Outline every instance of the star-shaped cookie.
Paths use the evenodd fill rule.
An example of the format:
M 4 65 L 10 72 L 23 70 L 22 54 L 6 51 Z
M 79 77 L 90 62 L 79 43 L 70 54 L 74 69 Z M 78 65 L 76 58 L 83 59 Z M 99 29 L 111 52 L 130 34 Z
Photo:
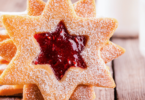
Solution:
M 84 1 L 84 0 L 81 0 L 80 1 L 74 4 L 74 7 L 77 14 L 78 15 L 82 17 L 94 17 L 95 16 L 95 4 L 94 1 L 92 1 L 90 0 L 90 1 L 87 1 L 86 0 Z M 86 98 L 87 100 L 89 100 L 90 97 L 90 100 L 91 100 L 91 99 L 93 96 L 92 97 L 93 93 L 94 93 L 92 87 L 87 87 L 87 86 L 79 86 L 80 88 L 79 88 L 78 89 L 76 88 L 76 93 L 75 93 L 72 95 L 72 97 L 79 100 L 79 99 L 82 99 L 83 96 L 83 99 Z M 35 1 L 33 0 L 33 2 L 30 0 L 28 4 L 30 6 L 28 8 L 29 15 L 33 15 L 33 16 L 40 15 L 41 13 L 40 12 L 42 12 L 43 9 L 44 9 L 45 3 L 39 0 L 38 0 Z M 7 42 L 7 45 L 6 42 L 5 42 L 1 45 L 1 49 L 5 50 L 7 48 L 7 46 L 10 48 L 11 51 L 16 51 L 16 48 L 10 48 L 11 46 L 12 41 L 9 42 Z M 115 47 L 115 45 L 113 45 L 111 43 L 109 44 L 109 42 L 108 43 L 106 43 L 106 47 L 107 47 L 107 49 L 106 48 L 102 50 L 107 50 L 109 48 L 110 49 L 110 46 L 109 45 L 112 45 L 112 47 L 114 46 Z M 5 60 L 1 60 L 1 63 L 8 63 Z M 115 51 L 120 50 L 120 51 L 123 50 L 123 49 L 120 48 L 118 49 L 118 47 L 117 50 Z M 12 58 L 12 56 L 9 56 L 9 53 L 7 53 L 8 54 L 8 57 L 11 57 Z M 114 51 L 112 51 L 112 54 L 114 54 Z M 109 57 L 107 58 L 106 60 L 108 60 L 109 61 L 108 58 L 111 58 Z M 82 91 L 85 91 L 85 93 L 82 92 Z M 15 54 L 11 52 L 11 54 Z M 10 50 L 8 49 L 7 52 Z M 6 53 L 2 51 L 3 53 Z M 78 98 L 78 95 L 80 98 Z M 37 10 L 36 8 L 38 8 Z M 84 8 L 83 10 L 82 8 Z M 91 14 L 90 12 L 92 12 Z M 10 46 L 8 46 L 9 44 Z M 13 92 L 14 94 L 16 94 Z M 92 91 L 93 93 L 91 93 Z M 90 94 L 92 94 L 91 96 Z M 84 96 L 85 94 L 86 96 Z M 1 36 L 4 37 L 4 36 Z M 107 53 L 108 51 L 106 52 Z M 90 93 L 90 94 L 87 93 Z M 38 94 L 37 97 L 38 97 Z M 84 10 L 84 9 L 86 9 Z M 3 46 L 5 46 L 3 47 Z M 2 56 L 4 56 L 2 55 Z M 37 88 L 35 90 L 36 90 Z M 29 93 L 27 92 L 27 93 Z M 116 47 L 117 47 L 117 46 Z M 122 51 L 123 52 L 123 51 Z M 120 52 L 121 53 L 121 52 Z M 105 54 L 104 54 L 105 55 Z M 112 57 L 111 57 L 112 58 Z M 12 88 L 13 89 L 13 88 Z M 28 89 L 27 89 L 28 90 Z M 81 91 L 81 92 L 80 91 Z M 82 93 L 82 94 L 81 94 Z M 87 95 L 88 94 L 88 95 Z M 77 96 L 76 96 L 77 95 Z
M 84 10 L 81 11 L 79 9 L 80 7 L 84 7 L 84 9 L 87 9 L 87 13 L 88 13 L 90 14 L 86 14 L 86 16 L 91 15 L 89 16 L 94 15 L 95 15 L 95 10 L 93 12 L 93 8 L 94 10 L 95 8 L 95 4 L 93 0 L 88 2 L 89 1 L 80 0 L 80 1 L 74 4 L 74 5 L 76 9 L 74 10 L 77 10 L 77 14 L 79 14 L 79 12 L 81 12 L 81 14 Z M 33 2 L 30 0 L 28 4 L 29 4 L 29 6 L 28 10 L 30 15 L 38 15 L 36 11 L 38 10 L 32 8 L 39 8 L 37 9 L 44 8 L 45 5 L 44 5 L 45 3 L 39 0 L 36 0 L 34 3 L 34 0 L 33 1 Z M 13 48 L 11 45 L 12 41 L 7 40 L 3 42 L 2 41 L 1 49 L 5 50 L 0 52 L 4 53 L 2 54 L 3 57 L 3 54 L 7 52 L 9 51 L 7 50 L 10 50 L 12 55 L 13 54 L 15 54 L 11 52 L 13 51 L 16 51 L 16 48 Z M 86 91 L 87 94 L 83 94 L 82 97 L 84 97 L 88 100 L 92 98 L 93 98 L 94 94 L 92 87 L 83 86 L 82 88 L 80 85 L 81 89 L 76 89 L 76 91 L 79 90 L 83 89 L 83 87 L 85 87 L 83 91 Z M 0 60 L 3 61 L 0 63 L 5 63 L 4 60 Z M 90 11 L 92 10 L 92 13 L 90 13 L 88 12 Z M 80 99 L 74 96 L 72 96 L 78 99 Z M 5 48 L 9 47 L 9 49 L 8 49 Z M 89 95 L 90 96 L 85 96 L 85 95 Z M 13 94 L 15 94 L 14 91 Z M 90 7 L 88 8 L 85 7 Z M 43 6 L 41 6 L 42 4 Z M 3 35 L 2 37 L 4 37 Z M 9 55 L 8 57 L 10 57 Z M 2 94 L 4 94 L 3 92 Z M 6 95 L 8 95 L 7 93 Z M 6 50 L 8 51 L 5 51 Z M 91 94 L 88 94 L 89 93 Z
M 92 9 L 91 9 L 91 7 L 88 7 L 88 1 L 86 6 L 86 1 L 79 1 L 78 3 L 76 3 L 78 5 L 80 4 L 80 6 L 75 6 L 76 8 L 75 10 L 80 13 L 77 13 L 78 15 L 79 15 L 83 17 L 85 16 L 85 17 L 89 17 L 90 16 L 91 17 L 94 14 L 95 17 L 95 11 L 92 5 Z M 91 92 L 90 91 L 94 90 L 86 86 L 84 87 L 84 86 L 81 87 L 81 89 L 78 88 L 78 89 L 76 89 L 76 92 L 75 95 L 78 95 L 79 92 L 79 98 L 82 92 L 79 91 L 86 91 L 86 93 L 84 93 L 84 95 L 86 94 L 86 95 Z M 33 9 L 33 8 L 41 8 L 40 6 L 40 3 L 39 4 L 36 4 L 36 2 L 35 3 L 31 3 L 31 4 L 35 4 L 35 5 L 33 6 L 33 8 L 31 7 L 31 9 L 33 11 L 33 13 L 31 13 L 32 15 L 37 15 L 37 13 L 35 12 L 35 9 Z M 86 10 L 82 10 L 80 11 L 80 9 L 79 9 L 83 5 L 83 7 L 82 8 L 86 8 L 87 9 L 87 11 Z M 87 98 L 86 97 L 92 97 L 92 96 L 90 96 L 90 94 L 89 94 L 89 96 L 87 96 L 85 97 L 85 96 L 82 95 L 81 97 Z M 83 15 L 84 13 L 82 13 L 83 11 L 87 12 L 85 15 Z M 91 12 L 91 10 L 94 10 L 94 11 L 92 11 L 92 12 L 94 12 L 93 14 L 90 13 L 88 13 Z M 4 62 L 5 60 L 2 60 L 2 63 L 6 63 Z M 72 96 L 74 98 L 78 97 L 78 96 Z M 42 6 L 42 8 L 45 8 Z M 79 10 L 77 10 L 77 7 Z M 44 5 L 44 3 L 42 5 Z M 85 3 L 85 5 L 83 5 Z M 87 6 L 88 8 L 86 8 Z M 90 8 L 89 10 L 88 8 Z M 14 94 L 16 94 L 13 92 Z M 89 100 L 88 98 L 87 100 Z M 78 14 L 81 13 L 81 14 Z M 87 90 L 90 90 L 90 91 Z M 36 6 L 38 6 L 36 7 Z M 88 16 L 88 15 L 90 15 Z M 14 50 L 14 51 L 16 51 Z M 78 91 L 78 90 L 80 90 Z M 91 4 L 90 5 L 91 5 Z M 78 7 L 79 7 L 79 8 Z M 33 10 L 34 10 L 34 11 Z M 106 47 L 107 47 L 107 46 Z M 12 50 L 12 49 L 11 49 Z M 36 90 L 36 89 L 35 89 Z M 28 92 L 27 92 L 28 93 Z

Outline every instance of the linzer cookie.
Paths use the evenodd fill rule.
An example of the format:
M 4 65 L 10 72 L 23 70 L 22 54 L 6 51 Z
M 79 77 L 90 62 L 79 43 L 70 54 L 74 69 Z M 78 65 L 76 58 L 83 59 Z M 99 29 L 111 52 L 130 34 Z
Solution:
M 54 33 L 52 32 L 52 33 L 48 33 L 46 32 L 42 34 L 42 35 L 45 34 L 45 35 L 48 35 L 51 39 L 53 36 L 49 35 L 49 34 L 55 34 L 55 36 L 54 35 L 55 39 L 59 39 L 57 38 L 57 34 L 55 34 L 55 33 L 58 33 L 59 29 L 63 30 L 66 33 L 65 35 L 67 34 L 67 30 L 65 29 L 65 26 L 64 23 L 65 23 L 65 21 L 62 23 L 62 21 L 60 21 L 60 23 L 57 26 L 56 28 L 56 31 L 54 31 Z M 86 41 L 85 37 L 84 36 L 83 37 L 78 34 L 79 35 L 78 37 L 77 36 L 71 36 L 71 35 L 68 35 L 68 38 L 67 38 L 68 40 L 71 39 L 71 40 L 75 40 L 75 39 L 81 38 L 82 40 Z M 75 20 L 78 20 L 79 19 L 80 22 L 81 20 L 86 21 L 86 22 L 83 23 L 88 23 L 88 20 L 90 20 L 90 19 L 81 19 L 81 18 L 78 18 L 75 16 L 75 14 L 71 14 L 74 15 Z M 82 83 L 82 84 L 94 84 L 94 82 L 93 83 L 91 83 L 91 81 L 87 83 L 81 82 L 80 83 L 78 82 L 79 84 Z M 87 66 L 88 64 L 86 64 L 87 68 L 81 72 L 85 72 L 85 71 L 87 72 L 86 70 L 88 70 L 89 69 L 89 66 Z M 47 17 L 45 16 L 45 11 L 47 12 L 47 10 L 45 10 L 43 16 L 40 16 L 39 18 Z M 78 50 L 83 51 L 83 48 L 84 48 L 82 45 L 79 50 Z M 102 41 L 99 42 L 102 42 L 102 43 L 100 43 L 100 45 L 97 45 L 99 47 L 101 44 L 103 44 L 102 40 L 103 41 L 103 39 L 101 39 Z M 83 45 L 90 43 L 87 41 L 87 43 L 84 42 Z M 38 39 L 40 38 L 41 39 L 41 35 L 38 35 Z M 104 20 L 103 19 L 99 19 L 98 22 L 101 20 L 101 21 L 103 20 L 104 23 Z M 112 20 L 113 23 L 113 20 L 112 19 L 105 19 L 105 20 Z M 71 31 L 69 32 L 69 30 L 68 31 L 70 34 L 73 29 L 70 29 Z M 85 65 L 85 63 L 83 62 L 83 60 L 80 61 L 83 62 L 83 65 Z M 111 28 L 109 26 L 110 30 L 111 30 L 113 31 L 112 28 Z M 13 39 L 14 43 L 18 40 L 15 41 L 15 39 Z M 59 78 L 61 78 L 61 76 L 62 74 L 59 75 Z M 85 33 L 85 31 L 84 32 L 82 32 L 82 35 L 84 34 L 85 35 L 84 33 Z M 50 40 L 48 40 L 49 38 L 48 37 L 47 42 L 49 42 Z M 36 59 L 36 63 L 33 64 L 37 64 L 37 59 Z M 53 1 L 51 1 L 48 4 L 50 3 L 51 4 Z M 76 44 L 80 42 L 76 41 Z M 36 18 L 36 20 L 39 21 L 37 20 L 37 17 L 34 18 L 35 19 Z M 84 58 L 85 59 L 85 56 L 84 57 L 82 57 L 82 59 Z M 45 37 L 42 38 L 42 39 L 45 39 Z M 88 24 L 85 25 L 90 26 Z M 39 64 L 39 60 L 38 60 L 38 64 Z M 17 56 L 15 57 L 16 60 Z M 2 17 L 5 18 L 5 16 Z M 32 17 L 30 17 L 30 20 Z M 76 22 L 76 21 L 73 21 L 73 22 Z M 50 30 L 51 30 L 51 27 L 50 27 Z M 37 37 L 37 34 L 35 35 Z M 53 45 L 52 45 L 52 48 L 53 48 Z M 99 59 L 99 56 L 98 56 L 98 59 Z M 11 65 L 11 62 L 9 66 Z M 46 64 L 49 64 L 49 63 L 46 63 Z M 82 64 L 82 63 L 79 63 L 79 64 Z M 70 72 L 68 71 L 69 74 L 71 71 Z M 65 76 L 62 76 L 62 77 L 65 77 Z M 58 82 L 58 83 L 61 83 L 61 82 Z M 72 7 L 70 6 L 70 8 Z M 6 16 L 7 18 L 8 16 Z M 70 19 L 68 21 L 70 21 Z M 116 26 L 115 24 L 114 26 Z M 39 44 L 42 43 L 41 42 Z M 38 59 L 39 57 L 37 57 Z M 41 62 L 40 64 L 42 64 Z M 45 64 L 44 62 L 43 64 Z M 67 74 L 67 72 L 65 74 Z M 66 77 L 66 79 L 68 78 Z M 60 16 L 57 16 L 60 17 Z M 70 28 L 70 25 L 69 28 Z M 95 26 L 98 27 L 98 26 Z M 60 31 L 61 34 L 61 31 Z M 55 44 L 56 45 L 57 43 Z M 17 55 L 18 53 L 16 54 Z M 90 59 L 87 59 L 90 60 Z M 90 75 L 87 73 L 87 74 Z M 44 93 L 45 96 L 45 93 Z M 47 7 L 46 8 L 47 9 Z M 72 11 L 73 12 L 73 10 Z M 22 16 L 21 17 L 22 18 Z M 74 20 L 72 19 L 72 20 Z M 76 37 L 74 38 L 74 37 Z M 104 39 L 105 40 L 105 38 Z M 37 40 L 37 41 L 39 41 Z M 37 42 L 35 41 L 35 42 Z M 16 43 L 16 44 L 18 44 Z M 38 44 L 36 43 L 36 44 Z M 81 45 L 79 44 L 79 45 Z M 94 44 L 94 45 L 96 45 Z M 79 46 L 77 45 L 77 46 Z M 42 46 L 42 47 L 44 47 Z M 19 49 L 18 50 L 19 51 Z M 85 51 L 85 49 L 84 50 Z M 88 58 L 86 57 L 86 58 Z M 32 61 L 33 62 L 33 60 Z M 99 63 L 101 63 L 99 62 Z M 42 66 L 44 66 L 42 65 Z M 77 67 L 79 67 L 77 66 Z M 30 68 L 30 69 L 32 69 Z M 40 68 L 40 69 L 42 69 Z M 49 71 L 51 71 L 49 70 Z M 52 74 L 54 74 L 52 73 Z M 50 76 L 48 75 L 48 76 Z M 92 77 L 94 77 L 92 76 Z M 64 80 L 66 80 L 64 79 Z M 30 83 L 32 83 L 30 82 Z M 36 83 L 38 83 L 36 82 Z M 64 83 L 62 82 L 62 83 Z M 99 85 L 97 84 L 97 85 Z M 39 88 L 41 88 L 39 87 Z M 49 8 L 49 7 L 48 7 Z M 49 10 L 49 9 L 48 10 Z M 70 9 L 71 10 L 71 9 Z M 20 16 L 19 16 L 20 17 Z M 69 16 L 68 16 L 69 17 Z M 27 17 L 28 18 L 28 17 Z M 51 18 L 51 17 L 50 17 Z M 75 17 L 76 17 L 76 18 Z M 92 21 L 93 22 L 93 21 Z M 4 22 L 5 23 L 5 22 Z M 67 23 L 67 22 L 66 23 Z M 29 23 L 30 24 L 30 23 Z M 98 23 L 97 23 L 98 24 Z M 31 26 L 31 25 L 30 25 Z M 32 25 L 33 26 L 33 25 Z M 35 25 L 34 25 L 35 26 Z M 47 26 L 47 25 L 46 26 Z M 67 26 L 67 25 L 66 25 Z M 82 26 L 82 25 L 81 25 Z M 63 28 L 62 27 L 63 27 Z M 49 28 L 48 28 L 49 29 Z M 61 29 L 62 28 L 62 29 Z M 41 29 L 40 29 L 41 30 Z M 57 29 L 58 29 L 58 30 Z M 9 31 L 8 31 L 9 32 Z M 29 33 L 29 32 L 28 32 Z M 72 32 L 73 33 L 73 32 Z M 91 34 L 91 33 L 90 33 Z M 11 35 L 11 34 L 10 35 Z M 77 35 L 77 34 L 76 34 Z M 13 35 L 12 35 L 13 36 Z M 59 36 L 58 36 L 59 37 Z M 90 36 L 89 36 L 90 37 Z M 107 39 L 107 38 L 106 38 Z M 26 39 L 27 40 L 27 39 Z M 71 43 L 71 42 L 70 42 Z M 98 44 L 99 44 L 99 43 Z M 40 46 L 41 47 L 41 46 Z M 86 46 L 87 47 L 87 46 Z M 39 48 L 39 47 L 38 47 Z M 20 50 L 21 51 L 21 50 Z M 22 50 L 23 51 L 23 50 Z M 39 51 L 39 50 L 38 50 Z M 73 52 L 73 51 L 72 51 Z M 82 55 L 83 56 L 83 55 Z M 80 56 L 81 57 L 81 56 Z M 40 65 L 39 65 L 40 66 Z M 75 67 L 76 67 L 76 66 Z M 27 68 L 26 68 L 27 69 Z M 29 69 L 29 68 L 28 69 Z M 73 69 L 73 68 L 72 68 Z M 67 76 L 67 75 L 66 75 Z M 55 79 L 55 78 L 54 78 Z M 63 80 L 63 79 L 62 80 Z M 27 82 L 26 83 L 27 83 Z M 29 83 L 29 82 L 28 83 Z M 34 82 L 35 83 L 35 82 Z M 96 84 L 96 83 L 95 83 Z M 43 93 L 42 94 L 43 94 Z M 57 93 L 56 94 L 57 94 Z
M 85 17 L 89 16 L 88 17 L 90 16 L 90 18 L 93 14 L 95 17 L 95 12 L 94 1 L 88 1 L 90 2 L 86 1 L 80 1 L 76 3 L 75 4 L 74 6 L 77 14 L 83 17 L 83 16 Z M 88 100 L 90 100 L 88 99 L 94 97 L 90 95 L 92 90 L 94 90 L 89 87 L 83 87 L 85 88 L 81 87 L 81 89 L 77 89 L 76 88 L 76 93 L 73 93 L 77 95 L 78 96 L 73 96 L 73 98 L 81 99 L 83 98 L 84 99 L 86 98 Z M 40 5 L 44 5 L 44 2 L 38 1 L 37 0 L 34 2 L 34 0 L 33 1 L 32 3 L 32 1 L 28 1 L 31 2 L 27 4 L 29 5 L 28 10 L 30 15 L 38 15 L 37 13 L 39 12 L 34 10 L 37 10 L 32 8 L 38 8 L 42 10 L 41 8 L 45 8 L 44 7 Z M 82 15 L 84 14 L 82 12 L 85 10 L 81 9 L 82 8 L 86 9 L 85 12 L 86 10 L 86 14 Z M 15 48 L 10 48 L 11 46 L 9 46 L 9 48 L 11 51 L 15 50 Z M 80 91 L 86 91 L 86 93 L 80 92 Z M 10 43 L 7 43 L 10 45 L 11 42 L 10 40 Z M 88 93 L 88 96 L 83 96 L 86 95 L 87 95 Z M 83 93 L 83 95 L 80 94 Z M 93 13 L 88 13 L 91 12 Z M 42 12 L 41 10 L 40 12 Z M 77 90 L 81 90 L 79 91 Z M 82 90 L 83 89 L 85 90 Z M 79 98 L 78 97 L 79 95 Z
M 36 10 L 36 9 L 33 10 L 32 8 L 34 7 L 35 8 L 39 8 L 40 9 L 42 4 L 43 4 L 45 3 L 41 1 L 37 1 L 37 0 L 34 2 L 34 0 L 33 1 L 33 2 L 30 0 L 28 4 L 29 5 L 30 5 L 28 8 L 29 13 L 34 12 L 33 15 L 37 15 Z M 79 1 L 79 3 L 78 1 L 75 5 L 77 11 L 78 6 L 80 7 L 83 6 L 86 8 L 85 9 L 87 8 L 85 7 L 86 6 L 88 6 L 89 8 L 87 10 L 90 10 L 88 11 L 95 9 L 94 2 L 95 1 L 88 1 L 90 2 L 83 1 Z M 84 97 L 89 100 L 89 97 L 92 98 L 94 97 L 94 93 L 92 87 L 87 87 L 86 85 L 84 89 L 86 89 L 81 91 L 85 91 L 91 94 L 84 94 L 80 97 Z M 5 48 L 7 45 L 9 47 L 8 51 L 12 51 L 10 52 L 15 51 L 16 48 L 14 47 L 15 48 L 10 48 L 12 47 L 8 45 L 11 45 L 12 41 L 7 40 L 7 44 L 3 43 L 2 44 L 1 46 L 2 48 L 3 46 L 2 50 L 1 52 L 4 53 L 3 50 L 6 51 L 4 50 Z M 95 10 L 91 12 L 94 13 L 95 16 Z M 77 90 L 75 91 L 79 90 L 81 89 L 75 89 Z M 85 96 L 85 95 L 89 95 L 90 96 Z M 76 97 L 78 100 L 79 98 Z M 85 5 L 83 5 L 85 2 Z M 89 15 L 88 13 L 87 15 Z M 3 45 L 4 46 L 5 46 L 4 48 Z M 82 89 L 84 88 L 80 88 Z M 72 96 L 74 97 L 76 96 Z M 79 11 L 78 9 L 79 12 L 81 11 Z M 79 14 L 78 12 L 77 13 Z M 89 89 L 90 88 L 92 89 Z

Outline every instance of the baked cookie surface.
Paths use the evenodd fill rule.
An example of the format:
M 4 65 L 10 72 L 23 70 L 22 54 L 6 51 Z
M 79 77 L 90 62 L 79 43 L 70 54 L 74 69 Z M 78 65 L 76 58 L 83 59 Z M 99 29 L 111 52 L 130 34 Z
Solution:
M 39 18 L 42 18 L 43 19 L 44 16 L 43 15 L 38 18 L 38 17 L 29 17 L 27 16 L 28 17 L 18 16 L 20 20 L 20 22 L 23 22 L 24 21 L 25 22 L 25 24 L 32 24 L 30 26 L 32 25 L 32 26 L 36 26 L 33 23 L 31 23 L 31 21 L 28 21 L 29 18 L 31 19 L 31 18 L 34 18 L 35 21 L 39 21 Z M 89 22 L 87 20 L 90 20 L 90 23 L 92 22 L 93 25 L 96 25 L 93 23 L 93 20 L 90 20 L 90 19 L 83 19 L 83 20 L 81 18 L 78 18 L 76 16 L 73 16 L 76 17 L 77 20 L 73 21 L 74 23 L 77 23 L 77 21 L 79 22 L 80 20 L 81 22 L 84 21 L 84 24 L 86 24 L 86 25 L 89 24 Z M 111 20 L 111 19 L 106 19 L 104 20 L 104 19 L 100 19 L 95 22 L 99 23 L 100 25 L 103 25 L 100 23 L 99 22 L 101 22 L 102 20 L 103 24 L 107 24 L 109 22 L 111 23 L 110 20 L 113 22 L 114 20 Z M 10 32 L 10 35 L 12 38 L 15 44 L 16 43 L 17 44 L 17 43 L 19 44 L 17 39 L 15 39 L 15 37 L 13 37 L 14 35 L 13 32 Z M 97 49 L 99 49 L 99 46 L 105 43 L 102 42 L 104 40 L 106 41 L 108 39 L 106 38 L 106 40 L 105 39 L 103 39 L 100 42 L 102 42 L 102 43 L 100 43 L 100 44 L 98 43 L 97 45 L 95 44 L 94 45 L 96 49 L 96 46 L 98 47 Z M 11 17 L 12 19 L 15 19 L 15 17 L 17 17 L 17 16 L 3 16 L 3 19 L 5 19 L 6 18 L 7 19 L 8 18 L 9 19 Z M 72 34 L 75 34 L 73 33 L 73 30 L 72 30 L 74 27 L 72 27 L 67 24 L 66 26 L 68 26 L 70 28 L 71 31 L 69 32 L 70 33 L 72 32 Z M 82 35 L 86 35 L 84 33 L 86 33 L 85 31 L 79 33 L 82 33 Z M 48 31 L 50 31 L 53 30 L 53 28 L 51 29 L 51 26 L 50 29 L 48 28 Z M 48 4 L 50 3 L 51 4 L 51 3 L 55 3 L 53 1 L 52 2 L 50 1 Z M 107 27 L 107 30 L 108 30 L 108 28 L 113 31 L 111 28 Z M 61 16 L 58 15 L 58 20 Z M 41 27 L 40 27 L 40 31 L 42 31 L 43 32 L 43 29 L 41 30 Z M 33 42 L 36 42 L 37 45 L 37 42 L 34 39 Z M 90 83 L 85 83 L 85 84 L 92 84 L 91 82 Z M 104 23 L 105 21 L 109 21 L 107 23 Z M 99 57 L 100 55 L 98 54 L 99 56 L 98 56 L 98 60 L 100 57 Z M 17 57 L 15 57 L 16 62 L 18 59 L 16 60 Z M 58 23 L 56 24 L 54 23 L 55 24 L 54 26 L 56 25 L 57 26 Z M 45 18 L 44 19 L 47 22 L 47 20 Z M 43 12 L 47 12 L 47 10 Z M 80 35 L 80 34 L 76 34 L 76 35 Z M 22 33 L 21 36 L 23 37 Z M 47 69 L 44 68 L 46 71 Z M 49 27 L 46 25 L 46 27 Z M 92 28 L 89 26 L 89 28 Z M 24 28 L 21 29 L 24 30 Z M 17 31 L 20 31 L 20 30 L 17 30 Z M 89 35 L 92 35 L 91 33 Z M 26 45 L 26 44 L 23 44 L 23 45 Z M 31 54 L 32 53 L 33 54 L 33 52 L 30 53 Z M 51 70 L 48 70 L 48 71 L 51 71 Z M 61 10 L 63 10 L 62 8 Z M 29 22 L 27 23 L 27 21 Z M 8 25 L 9 27 L 10 25 Z M 114 25 L 116 27 L 116 25 Z M 93 36 L 91 38 L 93 38 Z M 32 49 L 31 47 L 30 49 Z M 39 52 L 40 50 L 38 50 Z M 67 16 L 70 17 L 70 16 Z M 65 23 L 65 20 L 64 23 Z M 111 24 L 110 24 L 111 27 Z M 96 27 L 99 28 L 96 26 Z M 28 27 L 27 28 L 29 29 Z M 108 32 L 105 30 L 105 31 Z M 27 34 L 30 35 L 30 34 Z M 28 39 L 25 39 L 28 40 Z M 22 49 L 20 51 L 22 50 L 23 51 Z M 45 15 L 45 13 L 44 14 Z M 4 22 L 5 23 L 5 21 Z M 86 24 L 86 23 L 88 23 Z M 33 28 L 32 29 L 33 30 Z M 8 30 L 10 30 L 8 29 Z M 36 30 L 37 31 L 37 29 Z M 96 31 L 94 30 L 94 31 Z M 18 33 L 16 32 L 16 33 Z M 32 33 L 30 32 L 30 33 Z M 102 32 L 102 33 L 104 33 Z M 34 34 L 36 34 L 34 33 Z M 26 37 L 24 36 L 24 37 Z M 20 49 L 20 48 L 18 50 Z M 18 55 L 16 54 L 16 55 Z M 30 76 L 28 75 L 28 76 Z M 8 83 L 8 84 L 10 84 Z M 98 85 L 98 83 L 97 84 Z M 49 7 L 48 7 L 49 8 Z M 48 9 L 49 10 L 49 9 Z M 64 11 L 65 12 L 65 11 Z M 75 14 L 74 14 L 75 15 Z M 46 17 L 46 16 L 45 16 Z M 66 16 L 65 16 L 66 17 Z M 28 19 L 27 18 L 28 18 Z M 52 19 L 53 19 L 53 18 Z M 66 20 L 66 19 L 65 19 Z M 79 20 L 78 20 L 79 19 Z M 25 20 L 25 21 L 24 20 Z M 60 21 L 61 21 L 61 20 Z M 58 21 L 59 22 L 59 21 Z M 86 22 L 85 21 L 86 21 Z M 67 23 L 67 22 L 66 23 Z M 14 23 L 13 23 L 14 24 Z M 7 25 L 6 25 L 7 26 Z M 28 25 L 29 26 L 29 25 Z M 43 25 L 42 25 L 43 26 Z M 81 25 L 80 25 L 81 26 Z M 84 26 L 83 26 L 84 27 Z M 106 27 L 106 26 L 105 27 Z M 88 28 L 88 27 L 87 27 Z M 71 29 L 72 28 L 72 29 Z M 46 30 L 47 30 L 47 29 Z M 28 32 L 29 33 L 29 32 Z M 100 32 L 101 33 L 101 32 Z M 11 34 L 12 33 L 12 34 Z M 106 36 L 107 37 L 107 36 Z M 97 37 L 96 37 L 97 38 Z M 25 42 L 26 43 L 26 42 Z M 91 42 L 92 43 L 92 42 Z M 33 44 L 33 43 L 32 43 Z M 99 45 L 98 44 L 99 44 Z M 39 48 L 39 47 L 38 47 Z M 36 49 L 37 50 L 37 49 Z M 25 50 L 24 50 L 25 51 Z M 26 50 L 27 51 L 27 50 Z M 93 51 L 92 51 L 93 52 Z M 25 57 L 24 57 L 25 58 Z M 84 57 L 85 58 L 85 57 Z M 87 58 L 87 57 L 86 57 Z M 89 59 L 88 59 L 89 60 Z M 27 62 L 27 61 L 26 61 Z M 11 63 L 10 63 L 11 64 Z M 26 68 L 27 69 L 27 68 Z M 85 71 L 84 71 L 85 72 Z M 52 74 L 52 73 L 51 73 Z M 35 83 L 35 82 L 34 83 Z M 83 82 L 82 82 L 83 83 Z

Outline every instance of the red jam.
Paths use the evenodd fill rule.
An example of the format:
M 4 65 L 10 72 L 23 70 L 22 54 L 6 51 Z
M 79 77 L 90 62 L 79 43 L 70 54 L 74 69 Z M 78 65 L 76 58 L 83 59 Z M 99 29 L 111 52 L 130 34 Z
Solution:
M 39 55 L 33 62 L 35 65 L 40 64 L 50 64 L 53 69 L 56 76 L 59 80 L 63 77 L 65 73 L 69 68 L 70 67 L 78 67 L 85 68 L 87 67 L 83 59 L 80 54 L 82 50 L 83 50 L 85 45 L 87 41 L 86 37 L 84 36 L 75 36 L 69 35 L 67 30 L 63 22 L 60 22 L 57 27 L 55 31 L 51 33 L 48 32 L 40 34 L 35 34 L 34 36 L 37 41 L 39 44 L 41 49 L 41 53 Z

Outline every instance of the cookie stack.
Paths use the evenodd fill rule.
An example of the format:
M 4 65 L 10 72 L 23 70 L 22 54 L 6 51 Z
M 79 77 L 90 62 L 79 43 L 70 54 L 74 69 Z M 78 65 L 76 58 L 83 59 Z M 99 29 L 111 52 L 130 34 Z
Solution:
M 80 0 L 73 5 L 70 0 L 49 0 L 46 4 L 40 0 L 28 0 L 27 7 L 27 14 L 19 15 L 1 15 L 1 27 L 4 27 L 6 29 L 5 34 L 0 36 L 1 39 L 0 44 L 0 48 L 1 64 L 7 64 L 7 66 L 2 73 L 0 77 L 0 84 L 4 86 L 0 90 L 0 95 L 12 95 L 23 92 L 23 100 L 69 100 L 70 98 L 73 100 L 93 100 L 95 97 L 93 86 L 103 87 L 108 88 L 114 88 L 115 84 L 105 63 L 109 62 L 116 58 L 124 53 L 124 49 L 117 45 L 109 41 L 110 38 L 113 34 L 118 25 L 117 21 L 112 18 L 96 18 L 95 4 L 95 0 Z

